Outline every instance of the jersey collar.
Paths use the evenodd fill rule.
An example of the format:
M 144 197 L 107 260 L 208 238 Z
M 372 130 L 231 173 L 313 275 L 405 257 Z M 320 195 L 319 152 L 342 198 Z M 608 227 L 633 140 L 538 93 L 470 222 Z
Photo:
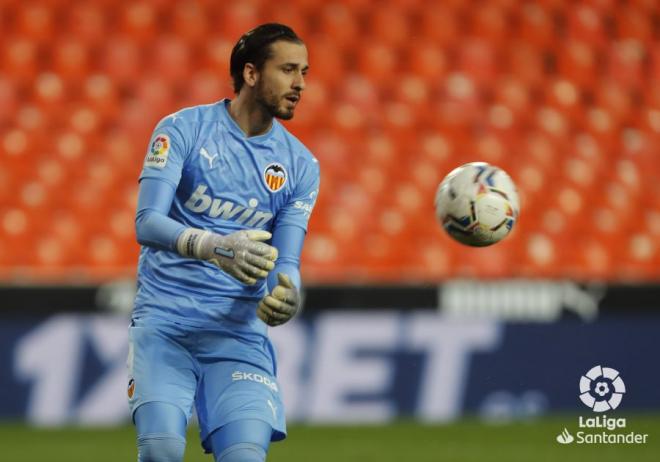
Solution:
M 231 100 L 227 98 L 220 101 L 221 111 L 226 122 L 226 124 L 231 133 L 242 139 L 252 142 L 263 142 L 269 140 L 274 135 L 275 127 L 278 122 L 274 119 L 268 131 L 260 135 L 247 137 L 245 133 L 231 116 L 228 107 Z

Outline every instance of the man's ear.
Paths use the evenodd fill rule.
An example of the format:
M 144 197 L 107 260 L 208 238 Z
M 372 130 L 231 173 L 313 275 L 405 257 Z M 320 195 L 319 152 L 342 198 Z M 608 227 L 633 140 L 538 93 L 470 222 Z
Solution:
M 251 88 L 255 87 L 259 77 L 259 73 L 256 67 L 251 63 L 246 63 L 243 70 L 243 76 L 245 84 Z

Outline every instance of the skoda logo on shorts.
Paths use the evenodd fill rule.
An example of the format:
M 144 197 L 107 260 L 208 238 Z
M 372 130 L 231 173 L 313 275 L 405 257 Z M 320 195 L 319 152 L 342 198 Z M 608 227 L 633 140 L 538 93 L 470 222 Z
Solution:
M 626 391 L 625 385 L 618 371 L 612 368 L 602 366 L 598 365 L 589 370 L 585 375 L 580 378 L 579 384 L 581 401 L 595 412 L 604 412 L 616 409 L 619 406 Z

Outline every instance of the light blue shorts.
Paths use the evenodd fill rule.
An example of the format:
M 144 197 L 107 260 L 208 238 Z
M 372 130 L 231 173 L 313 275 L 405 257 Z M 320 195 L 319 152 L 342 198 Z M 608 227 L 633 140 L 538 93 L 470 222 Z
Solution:
M 140 405 L 149 402 L 164 402 L 173 404 L 181 409 L 186 417 L 190 420 L 194 404 L 198 416 L 202 443 L 207 452 L 210 448 L 206 440 L 213 431 L 232 421 L 243 419 L 257 419 L 268 423 L 273 430 L 272 442 L 286 438 L 284 410 L 276 377 L 275 355 L 270 341 L 264 336 L 254 333 L 239 333 L 219 328 L 212 329 L 186 326 L 158 319 L 144 319 L 134 319 L 129 329 L 128 382 L 129 403 L 132 415 Z

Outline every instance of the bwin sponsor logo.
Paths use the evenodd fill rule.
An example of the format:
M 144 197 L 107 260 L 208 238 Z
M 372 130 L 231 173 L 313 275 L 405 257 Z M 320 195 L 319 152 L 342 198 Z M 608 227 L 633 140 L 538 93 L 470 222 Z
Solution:
M 208 188 L 208 185 L 199 185 L 184 204 L 186 208 L 195 213 L 205 213 L 212 218 L 220 218 L 234 221 L 245 226 L 255 228 L 263 227 L 273 218 L 273 214 L 269 212 L 263 212 L 256 209 L 258 202 L 256 199 L 252 199 L 248 202 L 249 207 L 238 205 L 233 202 L 219 198 L 213 198 L 209 195 L 205 194 Z
M 278 388 L 276 383 L 272 381 L 267 377 L 256 373 L 249 373 L 237 371 L 232 372 L 232 381 L 248 380 L 259 383 L 263 384 L 275 392 L 278 392 Z

